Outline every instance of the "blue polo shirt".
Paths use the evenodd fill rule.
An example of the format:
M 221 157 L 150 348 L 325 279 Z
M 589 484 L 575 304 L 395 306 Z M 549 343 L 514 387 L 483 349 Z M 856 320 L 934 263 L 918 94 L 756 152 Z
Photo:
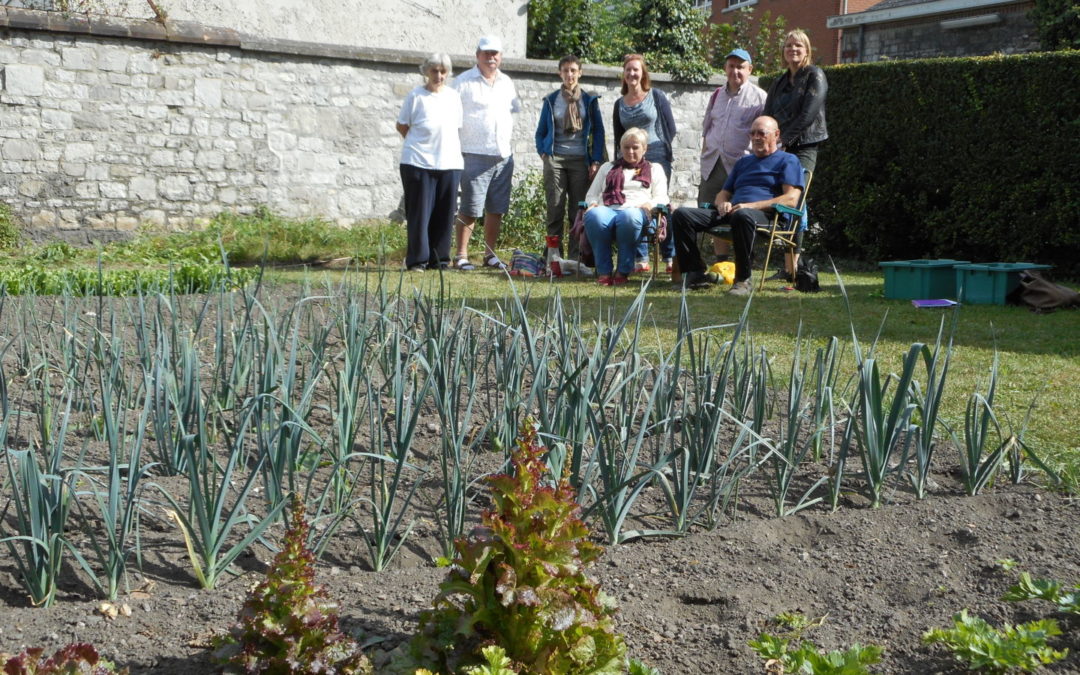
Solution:
M 731 203 L 738 204 L 772 199 L 783 193 L 783 184 L 804 188 L 804 174 L 798 159 L 795 155 L 782 151 L 777 151 L 761 159 L 753 154 L 743 156 L 736 163 L 722 188 L 732 194 Z

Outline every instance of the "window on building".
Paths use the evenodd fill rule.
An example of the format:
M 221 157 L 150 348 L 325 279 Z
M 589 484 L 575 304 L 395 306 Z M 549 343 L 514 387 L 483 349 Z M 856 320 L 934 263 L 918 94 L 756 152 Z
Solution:
M 755 4 L 757 3 L 757 0 L 726 0 L 726 5 L 728 9 L 737 8 L 743 6 Z
M 703 10 L 706 14 L 710 14 L 712 9 L 713 0 L 693 0 L 693 8 Z

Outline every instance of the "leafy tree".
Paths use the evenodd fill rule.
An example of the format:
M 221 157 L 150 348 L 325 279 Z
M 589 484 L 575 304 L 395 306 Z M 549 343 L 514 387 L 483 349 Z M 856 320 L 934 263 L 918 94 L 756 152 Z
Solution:
M 1080 4 L 1074 0 L 1035 0 L 1034 6 L 1028 16 L 1035 24 L 1042 48 L 1049 51 L 1064 49 L 1080 49 Z
M 634 46 L 648 59 L 650 69 L 669 73 L 677 79 L 695 82 L 705 82 L 713 72 L 707 61 L 703 36 L 706 25 L 703 13 L 692 6 L 691 0 L 642 0 L 636 10 L 630 14 L 628 26 L 635 32 Z
M 584 60 L 595 60 L 597 55 L 594 45 L 598 35 L 598 5 L 591 0 L 531 0 L 529 4 L 527 32 L 527 54 L 530 58 L 547 59 L 558 59 L 567 54 L 574 54 Z
M 723 59 L 734 48 L 745 48 L 752 56 L 755 73 L 759 75 L 783 70 L 782 45 L 787 26 L 787 19 L 780 14 L 773 20 L 770 10 L 763 12 L 756 26 L 753 21 L 753 9 L 745 8 L 735 12 L 734 19 L 728 24 L 710 24 L 705 40 L 710 64 L 717 69 L 723 68 Z

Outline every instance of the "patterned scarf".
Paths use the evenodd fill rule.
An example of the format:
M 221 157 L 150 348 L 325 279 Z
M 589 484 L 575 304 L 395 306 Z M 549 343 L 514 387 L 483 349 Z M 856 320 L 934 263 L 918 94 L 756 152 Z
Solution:
M 561 94 L 567 105 L 567 111 L 564 124 L 564 131 L 568 134 L 573 134 L 579 132 L 582 128 L 582 121 L 579 108 L 579 103 L 581 99 L 581 87 L 576 84 L 572 89 L 567 89 L 564 84 L 561 90 Z
M 624 170 L 633 170 L 635 179 L 647 189 L 651 184 L 651 164 L 643 158 L 636 164 L 629 164 L 623 158 L 615 161 L 606 177 L 604 191 L 602 197 L 605 206 L 620 205 L 625 204 L 624 183 L 625 177 Z

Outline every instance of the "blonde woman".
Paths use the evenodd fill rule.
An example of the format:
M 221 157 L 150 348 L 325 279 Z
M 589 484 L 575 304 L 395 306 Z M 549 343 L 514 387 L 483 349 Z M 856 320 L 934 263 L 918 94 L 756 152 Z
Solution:
M 626 284 L 635 267 L 635 257 L 642 228 L 648 220 L 653 207 L 669 204 L 666 175 L 661 165 L 645 159 L 649 137 L 641 128 L 630 128 L 624 134 L 620 143 L 620 158 L 601 166 L 586 196 L 585 230 L 594 253 L 599 285 L 611 286 Z M 617 263 L 613 270 L 611 248 L 614 242 L 617 249 Z
M 629 54 L 624 57 L 621 90 L 622 96 L 615 101 L 613 109 L 614 156 L 617 160 L 620 156 L 621 140 L 627 129 L 638 128 L 646 132 L 648 140 L 645 159 L 659 164 L 663 169 L 667 184 L 671 182 L 673 154 L 672 146 L 677 130 L 669 101 L 663 91 L 652 86 L 650 74 L 643 55 Z M 670 236 L 659 243 L 661 256 L 666 260 L 669 274 L 674 253 L 674 239 Z M 638 249 L 635 269 L 639 271 L 649 271 L 647 246 L 643 244 Z
M 825 104 L 828 86 L 825 74 L 820 68 L 812 64 L 812 50 L 808 36 L 804 31 L 797 29 L 789 32 L 785 38 L 782 55 L 787 71 L 777 78 L 768 91 L 763 114 L 777 120 L 781 134 L 781 146 L 783 150 L 797 156 L 803 169 L 811 172 L 815 171 L 819 145 L 828 138 L 826 123 Z M 773 275 L 772 279 L 794 281 L 797 269 L 798 255 L 798 251 L 794 254 L 785 253 L 785 268 Z
M 812 64 L 812 51 L 809 39 L 805 32 L 799 29 L 788 32 L 783 47 L 783 60 L 788 70 L 776 79 L 769 89 L 762 114 L 776 119 L 780 129 L 782 149 L 798 157 L 804 169 L 811 171 L 815 168 L 819 145 L 828 138 L 825 113 L 825 105 L 828 86 L 825 74 L 822 69 Z

